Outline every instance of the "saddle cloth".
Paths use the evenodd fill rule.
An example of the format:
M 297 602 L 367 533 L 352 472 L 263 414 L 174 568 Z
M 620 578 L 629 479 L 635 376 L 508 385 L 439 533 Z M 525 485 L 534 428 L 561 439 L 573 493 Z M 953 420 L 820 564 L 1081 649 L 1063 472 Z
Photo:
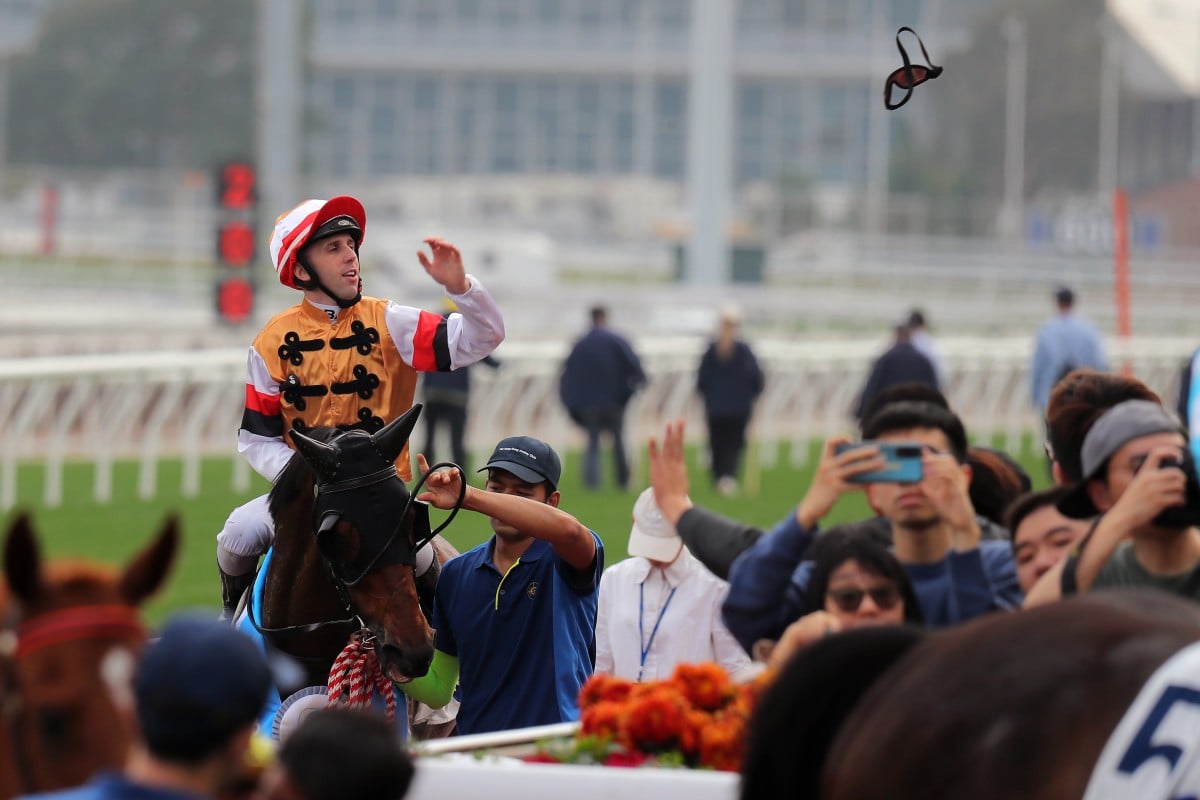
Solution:
M 1194 800 L 1200 796 L 1200 641 L 1181 650 L 1161 665 L 1146 683 L 1110 737 L 1093 771 L 1083 800 Z

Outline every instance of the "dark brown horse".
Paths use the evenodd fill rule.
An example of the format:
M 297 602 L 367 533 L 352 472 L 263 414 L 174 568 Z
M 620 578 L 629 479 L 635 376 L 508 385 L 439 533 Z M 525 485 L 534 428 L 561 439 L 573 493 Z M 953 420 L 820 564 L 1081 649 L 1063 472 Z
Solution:
M 0 799 L 24 792 L 53 790 L 83 783 L 95 770 L 122 766 L 131 740 L 132 698 L 129 680 L 146 635 L 137 608 L 163 584 L 178 548 L 177 521 L 168 519 L 155 539 L 120 570 L 80 561 L 44 562 L 28 515 L 21 514 L 11 523 L 4 549 L 5 586 L 0 588 Z
M 801 652 L 781 671 L 754 721 L 742 789 L 743 798 L 798 797 L 858 800 L 910 798 L 1039 799 L 1082 798 L 1098 760 L 1119 722 L 1152 674 L 1173 655 L 1200 639 L 1200 606 L 1167 594 L 1143 590 L 1095 593 L 1012 614 L 994 614 L 949 630 L 929 633 L 903 628 L 864 629 L 830 637 Z M 1126 750 L 1123 737 L 1116 740 L 1123 770 L 1175 768 L 1178 735 L 1158 730 L 1154 712 Z M 1200 691 L 1171 687 L 1153 708 L 1169 710 L 1183 696 L 1183 708 L 1200 702 Z M 1190 740 L 1200 746 L 1200 735 L 1193 727 Z M 1200 687 L 1200 673 L 1190 683 Z
M 426 674 L 433 655 L 433 634 L 421 605 L 414 570 L 415 553 L 431 536 L 426 508 L 415 501 L 394 468 L 394 461 L 405 446 L 422 408 L 418 405 L 377 432 L 320 428 L 291 434 L 298 452 L 277 479 L 268 499 L 275 525 L 275 540 L 263 588 L 261 630 L 271 644 L 302 663 L 309 685 L 324 685 L 335 660 L 353 634 L 364 633 L 373 638 L 382 671 L 395 684 Z M 455 552 L 446 542 L 435 538 L 439 564 Z

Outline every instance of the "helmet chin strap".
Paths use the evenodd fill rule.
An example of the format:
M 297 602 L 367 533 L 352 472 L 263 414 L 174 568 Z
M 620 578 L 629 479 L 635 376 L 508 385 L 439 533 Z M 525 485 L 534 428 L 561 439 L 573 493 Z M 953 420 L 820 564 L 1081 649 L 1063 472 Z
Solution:
M 296 283 L 304 288 L 313 288 L 321 291 L 331 299 L 339 308 L 344 309 L 350 308 L 359 302 L 362 296 L 362 280 L 360 275 L 358 279 L 358 289 L 356 294 L 351 300 L 343 300 L 324 286 L 317 275 L 317 273 L 300 252 L 297 256 L 297 260 L 304 268 L 311 278 L 307 281 L 308 287 L 302 286 L 300 282 Z

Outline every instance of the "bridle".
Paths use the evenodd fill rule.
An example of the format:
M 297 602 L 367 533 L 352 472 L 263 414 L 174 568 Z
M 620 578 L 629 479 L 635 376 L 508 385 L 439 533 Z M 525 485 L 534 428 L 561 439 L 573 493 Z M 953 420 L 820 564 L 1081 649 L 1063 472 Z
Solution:
M 21 621 L 10 619 L 0 630 L 0 724 L 4 725 L 11 739 L 13 754 L 23 791 L 32 792 L 37 789 L 31 772 L 32 760 L 21 736 L 20 724 L 26 709 L 17 675 L 17 665 L 23 659 L 47 647 L 79 640 L 104 639 L 142 641 L 147 636 L 138 609 L 131 605 L 119 603 L 100 603 L 46 611 Z
M 462 480 L 455 504 L 445 520 L 435 529 L 431 529 L 428 504 L 415 499 L 429 476 L 440 467 L 462 468 L 451 462 L 438 462 L 422 475 L 410 491 L 391 531 L 360 532 L 365 544 L 379 544 L 372 548 L 365 548 L 367 554 L 350 565 L 337 557 L 335 541 L 337 523 L 347 515 L 339 503 L 328 502 L 331 495 L 339 495 L 392 481 L 402 482 L 393 463 L 365 475 L 334 481 L 323 480 L 314 472 L 313 531 L 327 574 L 334 586 L 348 616 L 344 618 L 275 628 L 262 626 L 255 618 L 252 603 L 247 604 L 247 619 L 260 634 L 310 632 L 333 625 L 356 625 L 364 635 L 372 635 L 356 608 L 349 590 L 379 568 L 396 565 L 411 567 L 415 565 L 417 551 L 431 544 L 434 537 L 449 525 L 457 514 L 465 498 L 466 482 Z M 411 545 L 402 534 L 411 509 L 413 513 L 413 540 Z

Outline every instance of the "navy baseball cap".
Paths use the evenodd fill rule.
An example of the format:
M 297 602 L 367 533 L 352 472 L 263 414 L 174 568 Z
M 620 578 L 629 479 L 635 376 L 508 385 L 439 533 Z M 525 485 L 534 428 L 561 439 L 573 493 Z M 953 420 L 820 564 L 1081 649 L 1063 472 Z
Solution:
M 181 615 L 170 621 L 161 631 L 161 635 L 146 646 L 134 678 L 137 715 L 143 736 L 153 752 L 167 756 L 181 756 L 213 752 L 233 733 L 256 720 L 265 706 L 272 683 L 272 673 L 261 647 L 247 635 L 217 620 L 195 615 Z
M 493 469 L 501 469 L 511 473 L 523 481 L 534 484 L 548 481 L 551 490 L 555 490 L 561 477 L 561 462 L 559 456 L 549 444 L 530 436 L 514 436 L 506 438 L 499 442 L 486 464 L 478 472 Z

